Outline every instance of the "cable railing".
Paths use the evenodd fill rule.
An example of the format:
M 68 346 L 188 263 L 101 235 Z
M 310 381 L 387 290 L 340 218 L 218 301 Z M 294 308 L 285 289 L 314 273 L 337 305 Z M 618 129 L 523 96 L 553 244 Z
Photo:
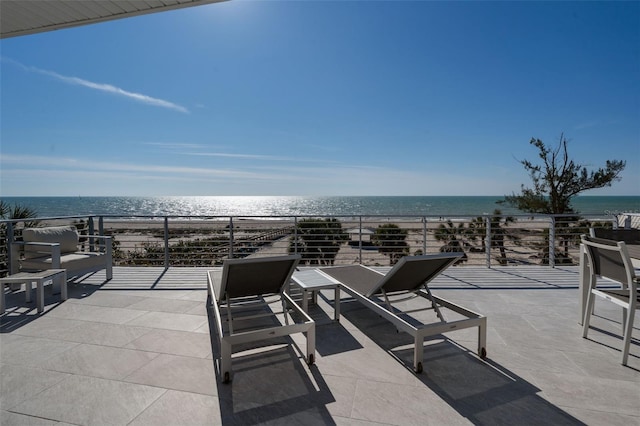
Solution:
M 461 264 L 491 266 L 528 265 L 573 265 L 578 263 L 580 236 L 593 226 L 622 227 L 636 220 L 620 214 L 603 216 L 525 215 L 432 216 L 381 216 L 377 215 L 327 216 L 125 216 L 103 215 L 55 217 L 6 220 L 0 221 L 0 274 L 6 275 L 10 264 L 10 244 L 21 239 L 22 228 L 34 226 L 74 225 L 80 234 L 80 243 L 90 249 L 91 241 L 85 236 L 93 234 L 112 236 L 114 266 L 209 267 L 219 265 L 227 258 L 280 255 L 294 253 L 302 255 L 301 265 L 334 265 L 361 264 L 369 266 L 393 265 L 401 256 L 445 252 L 464 252 Z

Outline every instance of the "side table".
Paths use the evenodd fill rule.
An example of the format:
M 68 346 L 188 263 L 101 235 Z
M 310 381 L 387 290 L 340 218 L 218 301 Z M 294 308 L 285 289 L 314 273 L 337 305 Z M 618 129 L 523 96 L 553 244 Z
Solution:
M 328 275 L 316 269 L 308 269 L 306 270 L 296 271 L 292 276 L 292 280 L 296 285 L 302 289 L 302 309 L 308 313 L 309 293 L 310 292 L 315 301 L 317 291 L 324 289 L 334 289 L 335 293 L 334 308 L 334 317 L 335 321 L 339 321 L 340 315 L 340 283 L 336 280 Z
M 61 301 L 67 300 L 67 278 L 65 269 L 51 269 L 47 270 L 34 272 L 22 272 L 5 277 L 0 279 L 0 310 L 0 314 L 5 313 L 5 284 L 20 283 L 25 283 L 25 296 L 26 302 L 31 302 L 32 283 L 36 283 L 37 287 L 36 295 L 37 309 L 39 313 L 44 312 L 44 284 L 50 281 L 53 285 L 56 279 L 60 280 L 61 288 Z

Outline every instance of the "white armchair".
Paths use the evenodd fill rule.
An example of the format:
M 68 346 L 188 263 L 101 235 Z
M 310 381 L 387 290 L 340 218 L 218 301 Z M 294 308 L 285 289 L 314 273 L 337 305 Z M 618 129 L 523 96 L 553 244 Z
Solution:
M 54 226 L 56 227 L 25 228 L 22 233 L 23 241 L 11 243 L 11 274 L 27 271 L 37 271 L 51 269 L 67 269 L 67 277 L 77 276 L 90 272 L 106 269 L 106 280 L 112 279 L 112 246 L 111 237 L 96 235 L 82 235 L 88 241 L 80 246 L 80 236 L 74 226 Z M 84 246 L 88 247 L 90 251 L 83 251 Z

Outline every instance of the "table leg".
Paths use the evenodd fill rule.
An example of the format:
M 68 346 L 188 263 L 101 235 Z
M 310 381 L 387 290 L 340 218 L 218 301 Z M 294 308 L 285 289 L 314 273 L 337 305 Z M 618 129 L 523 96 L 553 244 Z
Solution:
M 340 287 L 336 285 L 335 289 L 334 302 L 334 309 L 335 321 L 339 321 L 340 319 Z
M 3 282 L 0 286 L 1 293 L 0 294 L 0 314 L 4 314 L 5 312 L 5 285 Z
M 302 308 L 305 313 L 308 313 L 308 291 L 305 289 L 303 289 L 302 298 Z
M 59 274 L 59 279 L 61 279 L 62 280 L 61 285 L 61 300 L 65 301 L 68 297 L 66 270 L 65 271 Z
M 40 313 L 44 311 L 44 283 L 45 279 L 41 279 L 37 280 L 37 293 L 36 297 L 37 305 L 37 311 Z
M 51 290 L 53 295 L 61 294 L 61 283 L 58 281 L 54 279 L 53 283 L 52 284 L 52 288 Z
M 27 280 L 26 282 L 25 280 L 25 299 L 27 303 L 31 302 L 32 282 L 31 280 Z

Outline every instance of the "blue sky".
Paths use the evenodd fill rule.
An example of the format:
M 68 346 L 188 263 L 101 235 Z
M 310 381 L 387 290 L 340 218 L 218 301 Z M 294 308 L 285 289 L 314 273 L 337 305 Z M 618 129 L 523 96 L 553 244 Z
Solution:
M 519 160 L 536 160 L 538 152 L 528 143 L 533 136 L 555 147 L 562 132 L 569 140 L 569 156 L 590 168 L 602 167 L 609 158 L 628 162 L 621 181 L 583 195 L 640 195 L 640 2 L 501 2 L 233 1 L 0 40 L 1 72 L 0 194 L 8 196 L 70 195 L 507 195 L 531 183 Z

